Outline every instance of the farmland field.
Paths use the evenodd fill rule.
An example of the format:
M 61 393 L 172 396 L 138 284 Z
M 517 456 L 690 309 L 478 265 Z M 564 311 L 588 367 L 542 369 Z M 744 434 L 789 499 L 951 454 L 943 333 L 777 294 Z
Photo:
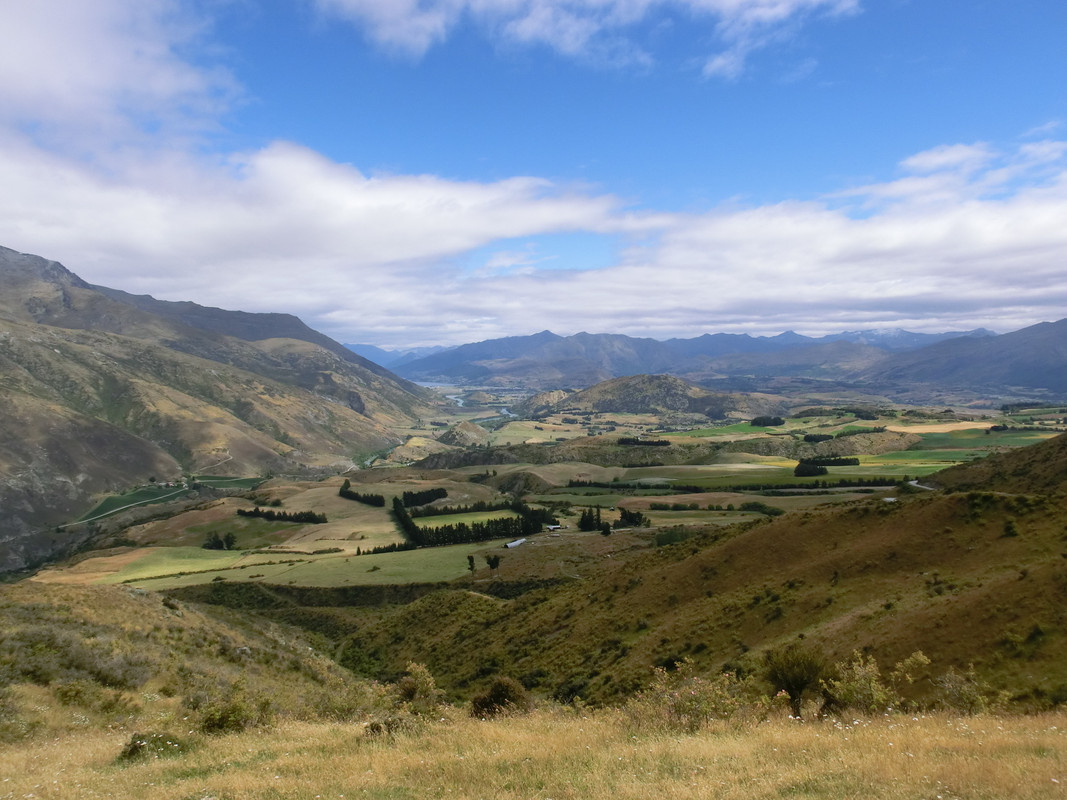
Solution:
M 507 510 L 495 511 L 477 512 L 458 514 L 452 514 L 418 517 L 413 520 L 420 527 L 435 527 L 464 524 L 469 525 L 485 522 L 492 519 L 513 518 L 519 516 L 514 512 Z
M 80 520 L 85 521 L 93 520 L 116 512 L 126 508 L 164 502 L 177 499 L 185 494 L 186 490 L 180 487 L 176 488 L 159 485 L 153 485 L 134 489 L 122 494 L 109 496 L 84 515 Z
M 199 548 L 152 548 L 142 557 L 99 582 L 104 583 L 126 583 L 152 590 L 160 590 L 205 583 L 213 580 L 242 581 L 257 580 L 267 583 L 297 584 L 303 586 L 377 585 L 448 581 L 468 574 L 468 555 L 503 547 L 505 540 L 496 540 L 483 543 L 358 556 L 353 553 L 303 554 L 276 552 L 205 551 Z

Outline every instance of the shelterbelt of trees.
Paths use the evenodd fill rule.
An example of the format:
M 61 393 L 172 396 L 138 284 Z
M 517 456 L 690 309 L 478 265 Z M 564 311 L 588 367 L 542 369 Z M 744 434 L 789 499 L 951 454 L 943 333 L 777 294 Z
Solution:
M 559 524 L 547 509 L 534 509 L 519 501 L 508 506 L 519 516 L 490 519 L 480 522 L 451 524 L 437 527 L 421 527 L 415 523 L 401 496 L 393 499 L 393 515 L 408 541 L 419 547 L 428 547 L 485 541 L 498 538 L 519 538 L 540 532 L 544 524 Z

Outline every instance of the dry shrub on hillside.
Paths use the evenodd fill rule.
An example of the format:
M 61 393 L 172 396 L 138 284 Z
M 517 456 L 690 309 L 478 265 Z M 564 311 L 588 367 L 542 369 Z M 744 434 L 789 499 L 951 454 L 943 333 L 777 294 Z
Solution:
M 471 716 L 486 719 L 505 714 L 520 714 L 529 712 L 533 707 L 533 702 L 529 693 L 522 684 L 510 677 L 498 675 L 494 677 L 486 691 L 474 696 L 471 701 Z
M 692 733 L 714 721 L 742 721 L 762 719 L 772 706 L 772 701 L 761 692 L 759 687 L 751 677 L 742 678 L 732 673 L 722 673 L 709 677 L 697 674 L 695 664 L 688 657 L 670 671 L 663 668 L 656 668 L 651 686 L 634 697 L 624 708 L 631 725 L 638 730 L 665 730 Z
M 384 704 L 374 711 L 365 729 L 367 734 L 373 736 L 390 736 L 405 732 L 414 732 L 427 720 L 439 717 L 444 707 L 444 694 L 437 687 L 433 676 L 424 665 L 412 662 L 407 665 L 407 674 L 381 696 Z
M 238 732 L 251 728 L 269 726 L 275 720 L 276 710 L 269 697 L 249 691 L 243 681 L 240 679 L 231 686 L 219 685 L 216 691 L 207 695 L 199 694 L 185 698 L 184 705 L 198 714 L 197 728 L 202 734 L 221 734 Z
M 437 688 L 435 680 L 430 672 L 424 665 L 415 662 L 407 664 L 407 672 L 396 685 L 396 706 L 415 716 L 431 716 L 438 712 L 443 702 L 444 696 L 442 691 Z
M 854 651 L 849 661 L 836 663 L 831 669 L 829 676 L 820 681 L 824 701 L 822 713 L 848 709 L 866 713 L 874 713 L 903 707 L 902 689 L 914 682 L 914 673 L 931 662 L 920 650 L 898 663 L 891 673 L 887 682 L 883 677 L 874 656 L 864 656 L 860 651 Z

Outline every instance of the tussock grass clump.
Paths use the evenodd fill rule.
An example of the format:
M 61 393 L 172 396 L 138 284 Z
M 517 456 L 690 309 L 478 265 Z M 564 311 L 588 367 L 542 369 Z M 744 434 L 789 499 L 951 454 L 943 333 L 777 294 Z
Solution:
M 177 757 L 186 753 L 193 749 L 194 744 L 188 740 L 170 733 L 153 731 L 133 734 L 116 758 L 116 762 L 121 763 L 133 762 L 153 759 Z

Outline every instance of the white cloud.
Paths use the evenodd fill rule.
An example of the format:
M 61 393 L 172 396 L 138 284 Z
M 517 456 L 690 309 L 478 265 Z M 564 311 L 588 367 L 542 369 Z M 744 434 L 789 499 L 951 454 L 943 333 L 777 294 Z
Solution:
M 237 89 L 225 70 L 193 66 L 181 52 L 195 46 L 205 23 L 191 16 L 177 0 L 92 0 L 34 0 L 30 2 L 0 3 L 0 27 L 5 33 L 0 53 L 0 124 L 26 125 L 39 137 L 87 152 L 140 138 L 144 126 L 150 126 L 155 138 L 166 132 L 180 136 L 211 122 Z
M 921 152 L 903 160 L 901 164 L 906 170 L 921 173 L 927 173 L 951 169 L 973 170 L 985 165 L 995 157 L 996 153 L 986 143 L 978 143 L 971 145 L 943 145 Z
M 183 156 L 129 161 L 121 172 L 100 170 L 67 156 L 46 153 L 29 140 L 8 134 L 0 147 L 0 243 L 60 260 L 88 280 L 132 291 L 244 310 L 290 311 L 338 339 L 393 344 L 457 343 L 538 330 L 616 332 L 662 337 L 725 330 L 771 333 L 790 328 L 810 333 L 869 327 L 1010 329 L 1044 319 L 1059 319 L 1067 305 L 1067 143 L 1051 142 L 1001 153 L 978 169 L 967 158 L 945 158 L 956 167 L 852 190 L 846 196 L 692 214 L 630 214 L 617 199 L 526 177 L 488 183 L 448 181 L 434 176 L 369 176 L 292 143 L 278 143 L 218 164 Z M 610 267 L 560 271 L 548 234 L 569 232 L 633 239 Z M 505 243 L 541 234 L 536 251 L 517 249 Z M 481 269 L 465 267 L 472 252 L 486 253 Z M 1010 182 L 989 177 L 1013 169 Z
M 708 57 L 703 72 L 707 76 L 735 78 L 743 71 L 748 55 L 773 41 L 790 25 L 813 13 L 839 15 L 858 11 L 859 0 L 421 0 L 313 0 L 325 15 L 346 19 L 361 27 L 372 41 L 417 57 L 447 38 L 453 29 L 469 18 L 493 34 L 523 44 L 544 44 L 568 56 L 588 57 L 599 61 L 648 63 L 650 57 L 636 39 L 642 34 L 636 28 L 656 10 L 684 15 L 687 24 L 706 25 L 713 30 L 722 50 Z
M 180 133 L 209 121 L 228 82 L 178 55 L 199 26 L 185 18 L 174 33 L 176 6 L 164 0 L 99 0 L 100 18 L 78 13 L 79 3 L 66 3 L 86 34 L 83 42 L 63 20 L 51 27 L 26 4 L 0 5 L 0 22 L 32 38 L 18 45 L 31 53 L 71 52 L 71 64 L 47 64 L 20 84 L 22 59 L 0 53 L 0 244 L 58 259 L 89 280 L 130 291 L 248 310 L 290 311 L 337 338 L 392 344 L 456 343 L 551 328 L 558 332 L 613 331 L 664 337 L 722 330 L 768 333 L 791 327 L 811 334 L 845 328 L 905 326 L 925 330 L 984 326 L 1005 329 L 1063 316 L 1067 301 L 1067 142 L 1031 140 L 1016 147 L 980 143 L 940 145 L 902 160 L 903 176 L 815 200 L 685 214 L 629 211 L 616 197 L 529 176 L 488 182 L 447 180 L 433 175 L 369 175 L 288 141 L 211 160 L 185 145 Z M 464 0 L 409 3 L 391 17 L 401 32 L 406 15 L 421 15 L 424 40 L 447 35 L 458 14 L 496 14 L 498 25 L 527 18 L 535 8 L 553 8 L 618 29 L 645 15 L 656 0 L 543 0 Z M 811 9 L 846 10 L 851 4 L 794 1 L 688 0 L 687 8 L 736 20 L 740 31 L 759 30 Z M 552 269 L 568 260 L 545 236 L 562 233 L 609 237 L 626 245 L 613 265 L 596 269 Z M 140 139 L 145 120 L 168 125 L 171 135 Z M 514 241 L 539 235 L 537 252 L 515 251 Z M 100 129 L 114 145 L 102 150 L 88 133 Z M 484 254 L 484 269 L 469 269 L 471 253 Z M 57 0 L 41 0 L 40 6 L 58 14 Z M 385 3 L 363 3 L 385 14 Z M 54 128 L 47 137 L 34 122 Z

